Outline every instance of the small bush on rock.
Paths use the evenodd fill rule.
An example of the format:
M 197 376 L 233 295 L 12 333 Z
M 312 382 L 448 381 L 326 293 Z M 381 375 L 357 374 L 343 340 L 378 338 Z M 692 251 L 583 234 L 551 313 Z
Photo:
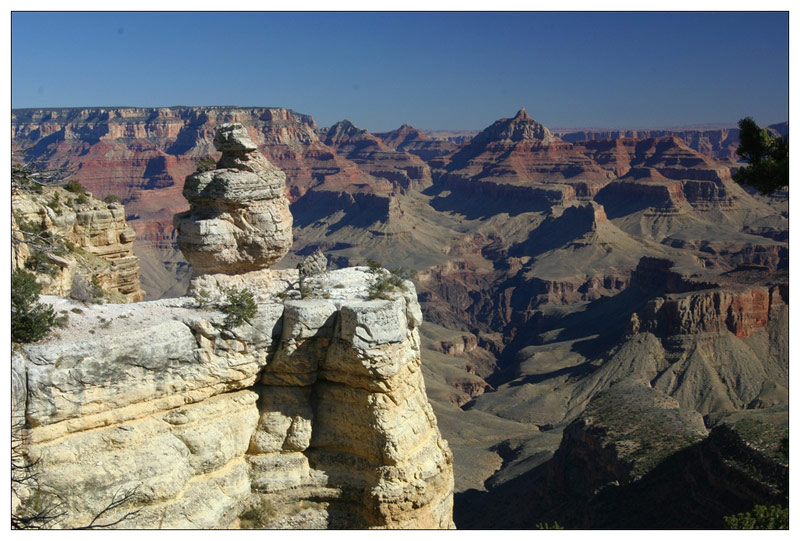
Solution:
M 115 203 L 121 203 L 121 198 L 118 196 L 114 194 L 108 194 L 103 200 L 104 202 L 108 204 Z
M 22 218 L 15 215 L 19 230 L 30 235 L 39 235 L 43 233 L 44 229 L 41 222 L 30 222 Z
M 54 211 L 57 216 L 61 216 L 63 213 L 61 206 L 60 198 L 58 193 L 56 192 L 46 203 L 49 208 Z
M 56 321 L 56 316 L 51 306 L 38 304 L 38 297 L 42 286 L 36 282 L 34 275 L 21 269 L 12 271 L 11 301 L 12 299 L 11 330 L 13 342 L 30 342 L 40 339 L 49 333 Z
M 15 181 L 23 190 L 33 192 L 39 194 L 43 193 L 43 186 L 34 177 L 35 173 L 29 168 L 31 167 L 21 164 L 12 164 L 11 173 L 12 181 Z
M 46 274 L 52 277 L 58 273 L 59 268 L 50 261 L 46 253 L 32 246 L 30 257 L 25 262 L 25 268 L 36 273 Z
M 366 262 L 369 270 L 369 272 L 376 273 L 382 269 L 382 264 L 378 261 L 371 258 L 368 258 Z
M 403 282 L 412 278 L 415 273 L 407 269 L 397 268 L 389 272 L 378 275 L 375 280 L 369 288 L 368 297 L 370 300 L 379 299 L 391 299 L 390 293 L 394 291 L 399 287 L 403 287 Z
M 195 293 L 195 298 L 198 308 L 205 309 L 209 309 L 214 307 L 214 303 L 208 291 L 202 288 L 199 292 Z
M 64 187 L 67 191 L 80 195 L 86 196 L 87 192 L 80 182 L 74 180 L 70 180 Z
M 271 509 L 265 500 L 259 502 L 254 504 L 240 516 L 240 527 L 243 529 L 265 529 L 269 528 L 270 521 L 275 517 L 275 511 Z
M 723 517 L 727 529 L 737 529 L 746 530 L 789 529 L 789 513 L 788 509 L 775 505 L 770 506 L 756 505 L 751 512 L 741 513 Z
M 227 328 L 233 328 L 238 326 L 245 322 L 249 322 L 257 314 L 258 308 L 254 296 L 252 292 L 244 289 L 228 288 L 226 292 L 225 304 L 221 307 L 221 311 L 226 315 L 224 323 Z

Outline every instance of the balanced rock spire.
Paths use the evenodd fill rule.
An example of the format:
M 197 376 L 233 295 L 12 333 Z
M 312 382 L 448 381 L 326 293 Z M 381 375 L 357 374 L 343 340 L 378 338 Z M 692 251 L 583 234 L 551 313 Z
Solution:
M 219 126 L 213 143 L 222 154 L 216 169 L 192 174 L 186 178 L 183 194 L 190 204 L 190 210 L 174 216 L 174 225 L 178 233 L 178 245 L 187 261 L 192 265 L 194 276 L 209 274 L 236 274 L 269 268 L 287 253 L 292 243 L 292 218 L 285 192 L 285 174 L 261 154 L 243 126 L 237 122 Z

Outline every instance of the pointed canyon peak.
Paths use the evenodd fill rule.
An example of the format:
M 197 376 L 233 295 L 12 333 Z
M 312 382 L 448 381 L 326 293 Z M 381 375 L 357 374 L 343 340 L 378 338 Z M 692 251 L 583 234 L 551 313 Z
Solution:
M 369 132 L 368 130 L 359 128 L 350 121 L 345 119 L 320 132 L 323 142 L 327 145 L 334 148 L 340 155 L 345 155 L 349 160 L 364 152 L 377 151 L 384 152 L 392 152 L 392 149 L 388 146 L 378 137 Z
M 265 269 L 277 262 L 287 253 L 292 243 L 292 217 L 285 194 L 285 174 L 266 159 L 258 150 L 240 123 L 220 125 L 213 143 L 222 154 L 215 170 L 194 173 L 186 178 L 183 194 L 190 204 L 190 210 L 174 216 L 174 225 L 178 233 L 178 245 L 184 256 L 191 265 L 195 276 L 206 274 L 233 274 Z
M 338 122 L 325 130 L 324 139 L 327 141 L 331 140 L 334 141 L 346 138 L 351 138 L 366 133 L 366 130 L 361 129 L 356 126 L 349 120 L 345 119 Z
M 404 122 L 399 128 L 389 132 L 377 133 L 375 135 L 382 139 L 384 143 L 393 148 L 399 148 L 405 144 L 409 144 L 415 141 L 429 141 L 432 139 L 422 131 Z
M 475 143 L 484 144 L 497 141 L 508 141 L 517 142 L 521 141 L 538 142 L 542 144 L 548 144 L 554 141 L 558 140 L 550 131 L 547 127 L 531 118 L 523 106 L 513 118 L 505 118 L 497 121 L 477 135 L 472 141 Z

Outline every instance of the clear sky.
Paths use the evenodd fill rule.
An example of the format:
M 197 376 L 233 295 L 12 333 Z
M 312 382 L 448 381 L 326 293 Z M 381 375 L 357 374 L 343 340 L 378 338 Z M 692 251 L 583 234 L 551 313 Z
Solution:
M 524 106 L 533 117 L 551 127 L 650 127 L 734 122 L 747 115 L 763 125 L 788 120 L 789 50 L 788 13 L 191 13 L 16 13 L 12 14 L 12 107 L 223 105 L 281 106 L 312 115 L 321 127 L 345 118 L 370 131 L 392 130 L 405 122 L 424 129 L 480 129 Z

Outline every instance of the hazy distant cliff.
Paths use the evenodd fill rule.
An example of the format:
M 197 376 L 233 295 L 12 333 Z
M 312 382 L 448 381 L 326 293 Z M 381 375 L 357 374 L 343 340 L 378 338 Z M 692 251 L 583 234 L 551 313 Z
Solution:
M 626 138 L 643 139 L 658 137 L 677 136 L 684 140 L 690 147 L 708 157 L 733 162 L 738 162 L 740 158 L 736 153 L 739 145 L 739 129 L 735 127 L 728 128 L 708 129 L 648 129 L 626 130 L 611 130 L 595 129 L 572 131 L 556 131 L 557 135 L 566 141 L 573 142 L 601 140 L 610 140 Z M 783 136 L 788 134 L 788 122 L 768 126 L 773 132 Z

